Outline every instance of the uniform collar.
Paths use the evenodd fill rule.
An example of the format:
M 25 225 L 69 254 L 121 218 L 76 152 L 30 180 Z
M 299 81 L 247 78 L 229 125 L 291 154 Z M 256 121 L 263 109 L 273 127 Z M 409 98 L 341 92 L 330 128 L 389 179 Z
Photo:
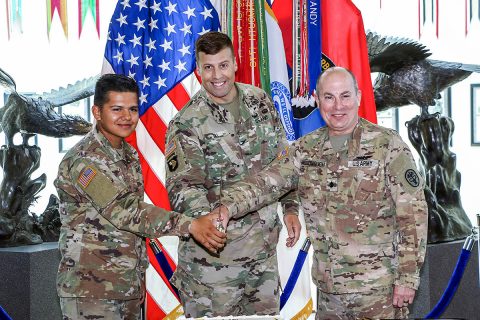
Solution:
M 118 152 L 111 144 L 108 140 L 95 126 L 91 131 L 95 139 L 100 145 L 105 154 L 115 162 L 121 161 L 125 161 L 129 162 L 132 157 L 132 153 L 129 145 L 123 140 L 121 148 L 123 149 L 123 152 Z
M 348 158 L 355 157 L 359 150 L 363 129 L 366 122 L 363 118 L 359 118 L 359 120 L 354 128 L 352 133 L 352 137 L 348 143 Z M 332 146 L 330 141 L 328 132 L 328 128 L 325 128 L 324 134 L 319 140 L 319 144 L 323 145 L 323 154 L 327 155 L 336 153 Z
M 363 119 L 359 117 L 359 119 L 352 133 L 352 139 L 349 141 L 348 146 L 348 156 L 349 158 L 354 157 L 358 154 L 362 135 L 364 126 L 365 124 Z
M 210 111 L 212 114 L 214 119 L 219 123 L 235 123 L 233 115 L 226 109 L 222 106 L 212 100 L 203 86 L 199 92 L 200 97 L 206 101 Z M 244 93 L 241 85 L 235 82 L 234 84 L 237 90 L 238 95 L 240 112 L 239 111 L 240 117 L 239 121 L 245 121 L 246 117 L 251 116 L 248 110 L 248 108 L 244 108 Z

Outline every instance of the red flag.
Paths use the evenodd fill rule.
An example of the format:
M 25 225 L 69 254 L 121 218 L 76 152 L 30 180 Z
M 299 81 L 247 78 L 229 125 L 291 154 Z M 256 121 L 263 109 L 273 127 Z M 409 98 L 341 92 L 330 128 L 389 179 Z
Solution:
M 288 65 L 292 68 L 293 62 L 293 37 L 292 33 L 293 13 L 293 0 L 275 0 L 272 5 L 272 9 L 278 21 L 278 24 L 282 32 L 283 44 L 284 44 L 286 60 Z
M 227 7 L 227 13 L 229 10 L 232 16 L 229 23 L 230 24 L 228 33 L 232 40 L 234 48 L 235 56 L 238 68 L 236 74 L 235 80 L 238 82 L 247 83 L 262 88 L 269 94 L 270 86 L 268 61 L 264 10 L 264 0 L 232 0 L 231 6 Z
M 362 92 L 362 99 L 359 111 L 360 116 L 374 123 L 377 122 L 376 110 L 371 79 L 365 31 L 362 18 L 361 13 L 350 0 L 337 0 L 333 1 L 321 1 L 322 9 L 321 13 L 322 17 L 322 53 L 328 57 L 335 65 L 347 68 L 352 71 L 357 79 L 359 87 Z

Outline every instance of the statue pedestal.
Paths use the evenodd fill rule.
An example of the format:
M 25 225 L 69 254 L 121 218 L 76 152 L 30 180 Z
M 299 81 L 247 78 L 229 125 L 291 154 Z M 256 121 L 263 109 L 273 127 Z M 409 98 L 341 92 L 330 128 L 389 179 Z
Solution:
M 49 242 L 35 245 L 5 248 L 0 248 L 0 304 L 10 316 L 13 320 L 54 320 L 62 318 L 58 297 L 56 291 L 56 276 L 60 259 L 60 255 L 57 242 Z
M 426 254 L 425 263 L 421 271 L 421 281 L 419 289 L 416 294 L 415 300 L 410 309 L 411 313 L 410 318 L 420 319 L 427 315 L 440 299 L 450 279 L 455 267 L 463 246 L 464 240 L 451 241 L 453 242 L 433 244 L 428 244 Z M 470 319 L 478 319 L 480 312 L 480 304 L 478 303 L 480 295 L 480 289 L 478 269 L 478 248 L 476 242 L 474 248 L 471 253 L 470 258 L 456 293 L 441 318 Z

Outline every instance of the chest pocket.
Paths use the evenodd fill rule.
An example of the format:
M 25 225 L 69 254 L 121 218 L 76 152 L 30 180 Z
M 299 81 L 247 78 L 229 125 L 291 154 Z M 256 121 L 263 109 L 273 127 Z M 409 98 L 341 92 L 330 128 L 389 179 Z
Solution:
M 308 201 L 301 201 L 305 203 L 304 210 L 308 211 L 306 214 L 320 210 L 323 206 L 325 197 L 322 191 L 322 187 L 325 183 L 327 169 L 325 160 L 302 159 L 301 164 L 298 186 L 298 191 L 301 198 Z
M 385 198 L 385 181 L 384 166 L 382 161 L 369 159 L 367 160 L 349 160 L 347 166 L 349 170 L 355 171 L 353 184 L 355 184 L 354 189 L 355 190 L 354 199 L 358 201 L 380 201 Z
M 233 134 L 226 131 L 220 131 L 205 135 L 204 150 L 205 163 L 206 167 L 205 169 L 210 180 L 215 183 L 219 183 L 220 179 L 224 180 L 230 176 L 234 176 L 236 171 L 231 173 L 232 169 L 243 167 L 243 160 L 238 149 L 238 144 Z

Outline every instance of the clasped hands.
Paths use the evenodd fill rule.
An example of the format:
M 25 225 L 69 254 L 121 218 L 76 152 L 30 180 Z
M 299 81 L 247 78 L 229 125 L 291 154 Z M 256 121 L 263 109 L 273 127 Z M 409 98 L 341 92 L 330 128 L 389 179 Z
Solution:
M 195 240 L 211 252 L 216 253 L 225 246 L 226 240 L 226 231 L 229 219 L 228 210 L 225 206 L 220 206 L 208 214 L 199 217 L 192 222 L 189 229 L 190 233 Z
M 190 232 L 194 239 L 207 249 L 213 253 L 217 253 L 220 249 L 224 247 L 226 242 L 226 232 L 228 223 L 230 218 L 228 208 L 222 205 L 221 205 L 208 214 L 195 219 L 190 226 Z M 288 236 L 286 242 L 287 247 L 293 247 L 300 237 L 301 225 L 297 215 L 293 214 L 284 214 L 284 222 L 287 228 Z

